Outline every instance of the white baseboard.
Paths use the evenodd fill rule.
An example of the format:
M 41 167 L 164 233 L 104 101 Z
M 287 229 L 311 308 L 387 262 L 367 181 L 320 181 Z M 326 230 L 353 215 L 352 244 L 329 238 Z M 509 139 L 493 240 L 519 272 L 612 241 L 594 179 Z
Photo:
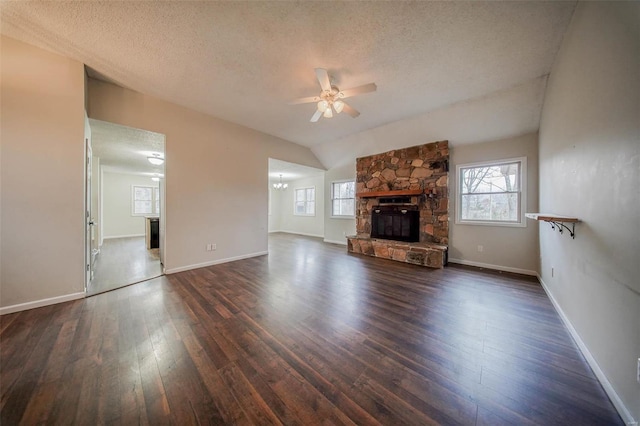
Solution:
M 3 315 L 17 312 L 51 305 L 65 302 L 80 299 L 85 297 L 85 292 L 79 292 L 65 295 L 18 304 L 0 308 L 0 315 Z
M 145 236 L 144 232 L 143 234 L 137 234 L 125 235 L 109 236 L 105 236 L 104 235 L 103 240 L 109 239 L 126 238 L 139 237 L 143 237 Z
M 173 268 L 169 268 L 164 270 L 165 275 L 201 268 L 235 261 L 259 256 L 268 255 L 268 251 L 259 252 L 227 258 L 206 262 Z
M 478 262 L 452 258 L 448 258 L 448 263 L 453 263 L 484 268 L 489 269 L 521 274 L 533 276 L 538 276 L 537 272 L 529 270 L 498 265 L 489 264 Z
M 561 318 L 591 368 L 621 417 L 627 426 L 638 426 L 637 422 L 626 407 L 590 352 L 578 333 L 556 300 L 538 273 L 537 277 L 542 286 L 557 312 Z
M 324 238 L 324 235 L 322 235 L 307 233 L 298 232 L 285 230 L 282 230 L 278 231 L 271 231 L 274 232 L 278 232 L 291 234 L 298 235 L 313 237 L 318 238 Z
M 345 241 L 338 241 L 334 240 L 324 239 L 323 242 L 327 243 L 343 245 L 347 246 L 347 242 L 345 238 Z

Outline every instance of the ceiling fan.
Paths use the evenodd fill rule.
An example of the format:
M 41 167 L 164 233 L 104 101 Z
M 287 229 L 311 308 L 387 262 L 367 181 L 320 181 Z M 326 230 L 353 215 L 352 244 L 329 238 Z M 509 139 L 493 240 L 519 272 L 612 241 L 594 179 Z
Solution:
M 326 118 L 332 118 L 334 110 L 337 115 L 343 111 L 355 119 L 361 114 L 342 100 L 342 99 L 357 95 L 376 91 L 377 87 L 375 83 L 371 83 L 345 90 L 341 90 L 336 86 L 331 84 L 327 70 L 322 68 L 316 68 L 315 73 L 322 90 L 319 96 L 300 98 L 290 102 L 291 105 L 297 104 L 317 102 L 317 109 L 309 121 L 313 122 L 317 122 L 322 115 Z

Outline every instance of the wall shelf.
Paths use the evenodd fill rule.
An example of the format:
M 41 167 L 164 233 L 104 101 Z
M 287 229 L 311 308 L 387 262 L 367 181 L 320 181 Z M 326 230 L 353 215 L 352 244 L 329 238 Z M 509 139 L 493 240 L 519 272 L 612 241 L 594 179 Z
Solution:
M 575 223 L 580 222 L 579 218 L 543 213 L 526 213 L 525 216 L 530 219 L 535 220 L 548 222 L 551 225 L 552 229 L 557 229 L 562 234 L 565 229 L 567 230 L 572 238 L 575 239 Z M 565 223 L 566 223 L 572 224 L 570 229 Z

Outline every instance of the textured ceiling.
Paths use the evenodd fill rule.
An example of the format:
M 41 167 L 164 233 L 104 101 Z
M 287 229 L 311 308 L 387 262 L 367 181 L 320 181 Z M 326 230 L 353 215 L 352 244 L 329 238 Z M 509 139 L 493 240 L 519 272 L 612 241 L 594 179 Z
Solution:
M 94 119 L 90 119 L 92 150 L 93 155 L 100 158 L 100 164 L 105 170 L 126 173 L 153 175 L 155 174 L 164 175 L 164 165 L 156 166 L 148 162 L 147 157 L 156 153 L 164 157 L 164 135 L 148 131 L 118 125 Z
M 82 61 L 102 76 L 121 85 L 307 146 L 322 144 L 457 103 L 523 84 L 548 73 L 574 9 L 574 2 L 166 2 L 1 2 L 1 33 Z M 313 124 L 308 121 L 315 109 L 314 104 L 288 105 L 288 100 L 320 93 L 313 69 L 317 67 L 327 68 L 340 88 L 348 88 L 375 81 L 379 91 L 349 99 L 349 103 L 363 114 L 355 120 L 345 114 Z

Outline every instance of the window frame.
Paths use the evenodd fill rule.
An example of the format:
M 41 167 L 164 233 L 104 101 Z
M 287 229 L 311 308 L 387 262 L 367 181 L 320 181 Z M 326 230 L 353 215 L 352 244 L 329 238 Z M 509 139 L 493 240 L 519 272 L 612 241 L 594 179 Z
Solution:
M 339 219 L 355 219 L 355 214 L 356 208 L 355 201 L 356 203 L 355 190 L 355 179 L 346 179 L 342 180 L 331 181 L 331 186 L 330 203 L 331 201 L 330 210 L 330 218 Z M 353 199 L 354 203 L 354 210 L 353 215 L 338 215 L 334 214 L 334 200 L 339 200 L 344 200 Z M 334 184 L 348 183 L 353 181 L 354 187 L 354 198 L 334 198 Z
M 136 217 L 145 217 L 160 216 L 160 208 L 159 204 L 160 196 L 159 186 L 140 184 L 131 184 L 131 216 Z M 151 188 L 151 205 L 152 209 L 151 213 L 137 213 L 135 210 L 135 204 L 136 200 L 135 195 L 135 188 Z M 147 201 L 145 200 L 139 200 L 142 201 Z
M 502 227 L 526 227 L 527 225 L 525 216 L 527 196 L 527 156 L 487 161 L 469 163 L 456 165 L 456 172 L 455 179 L 456 183 L 455 188 L 456 193 L 455 200 L 456 207 L 455 216 L 455 223 L 463 225 L 497 226 Z M 518 221 L 480 220 L 462 219 L 462 195 L 462 182 L 461 175 L 463 170 L 473 168 L 493 166 L 498 166 L 513 163 L 519 163 L 519 177 L 520 181 L 519 190 L 510 192 L 519 194 L 518 201 Z M 490 194 L 503 194 L 507 192 L 494 192 Z
M 312 217 L 316 216 L 317 199 L 316 188 L 315 186 L 308 186 L 304 187 L 298 187 L 294 188 L 293 197 L 293 216 L 301 216 Z M 305 209 L 305 213 L 297 213 L 296 206 L 298 202 L 297 198 L 297 194 L 299 190 L 304 190 L 304 197 L 305 199 L 301 202 L 304 202 Z M 307 190 L 313 189 L 313 214 L 306 213 L 307 209 L 307 205 L 310 201 L 307 200 Z

